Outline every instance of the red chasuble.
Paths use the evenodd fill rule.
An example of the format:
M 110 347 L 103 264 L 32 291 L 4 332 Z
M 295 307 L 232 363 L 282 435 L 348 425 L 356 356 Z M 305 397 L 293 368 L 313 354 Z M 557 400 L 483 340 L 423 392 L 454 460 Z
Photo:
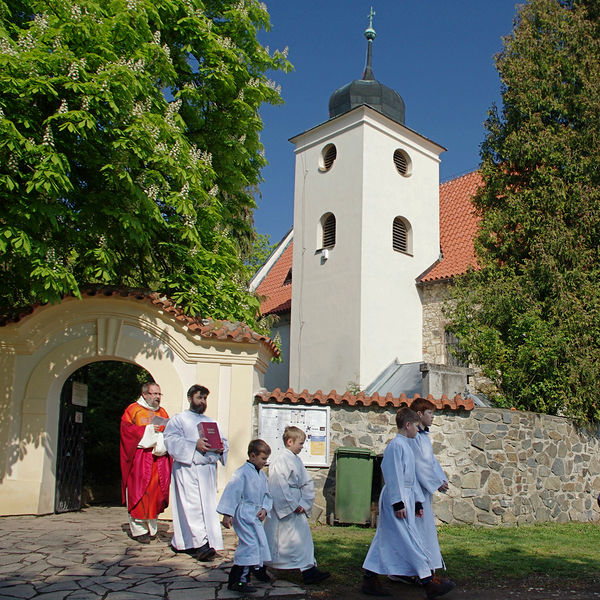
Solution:
M 152 448 L 145 449 L 137 447 L 144 433 L 146 425 L 150 423 L 154 415 L 167 419 L 169 414 L 162 408 L 155 411 L 145 408 L 136 402 L 127 407 L 121 419 L 120 434 L 120 456 L 122 479 L 122 500 L 123 504 L 127 503 L 128 511 L 134 519 L 155 519 L 168 505 L 171 468 L 172 460 L 168 455 L 156 456 L 152 454 Z M 161 426 L 159 431 L 163 431 L 165 426 Z

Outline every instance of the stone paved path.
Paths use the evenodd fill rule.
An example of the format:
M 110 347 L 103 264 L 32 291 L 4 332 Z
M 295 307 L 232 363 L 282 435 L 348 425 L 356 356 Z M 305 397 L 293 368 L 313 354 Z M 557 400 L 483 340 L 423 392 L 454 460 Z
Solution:
M 0 600 L 34 599 L 47 600 L 193 600 L 240 598 L 239 594 L 227 590 L 226 583 L 236 541 L 233 532 L 224 530 L 225 550 L 219 553 L 211 563 L 201 563 L 186 554 L 175 554 L 170 550 L 171 522 L 159 522 L 159 533 L 157 539 L 149 545 L 139 544 L 128 537 L 127 513 L 124 507 L 91 507 L 78 512 L 44 516 L 0 517 Z M 260 589 L 252 598 L 306 598 L 305 591 L 292 583 L 276 579 L 272 584 L 253 584 Z

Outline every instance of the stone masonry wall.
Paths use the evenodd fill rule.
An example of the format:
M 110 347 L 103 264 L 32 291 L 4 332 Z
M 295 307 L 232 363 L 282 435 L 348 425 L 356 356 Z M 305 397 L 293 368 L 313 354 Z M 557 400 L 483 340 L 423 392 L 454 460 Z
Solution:
M 600 491 L 600 442 L 598 429 L 579 429 L 568 419 L 506 409 L 476 408 L 471 411 L 446 411 L 437 413 L 430 434 L 435 452 L 449 480 L 450 486 L 447 494 L 435 494 L 434 509 L 439 520 L 446 523 L 466 523 L 489 526 L 551 521 L 592 521 L 598 518 L 597 496 Z M 309 469 L 315 481 L 317 493 L 312 519 L 324 523 L 333 516 L 335 501 L 335 449 L 341 446 L 363 447 L 380 454 L 396 433 L 395 421 L 396 407 L 383 407 L 331 406 L 331 467 Z

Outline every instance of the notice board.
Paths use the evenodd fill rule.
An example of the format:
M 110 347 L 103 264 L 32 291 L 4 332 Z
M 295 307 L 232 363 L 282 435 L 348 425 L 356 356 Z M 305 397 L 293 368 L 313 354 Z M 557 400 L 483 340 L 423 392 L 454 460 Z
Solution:
M 316 406 L 266 405 L 259 404 L 259 418 L 258 437 L 268 443 L 271 448 L 273 455 L 285 447 L 282 438 L 286 426 L 293 425 L 303 430 L 307 436 L 303 449 L 299 455 L 305 466 L 329 466 L 329 456 L 330 434 L 329 425 L 330 407 Z

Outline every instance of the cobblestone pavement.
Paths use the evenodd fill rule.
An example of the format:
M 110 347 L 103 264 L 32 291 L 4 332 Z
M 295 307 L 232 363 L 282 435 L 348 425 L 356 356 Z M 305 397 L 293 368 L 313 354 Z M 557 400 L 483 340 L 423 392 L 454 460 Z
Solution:
M 147 545 L 140 544 L 128 537 L 127 509 L 119 507 L 91 507 L 78 512 L 40 516 L 0 517 L 0 600 L 30 599 L 57 600 L 100 600 L 198 600 L 240 598 L 240 594 L 226 590 L 227 574 L 232 562 L 236 539 L 232 531 L 224 530 L 225 549 L 217 554 L 212 562 L 202 563 L 185 554 L 174 554 L 170 548 L 171 522 L 159 521 L 159 532 L 156 540 Z M 259 589 L 252 598 L 306 598 L 305 591 L 293 583 L 275 579 L 271 584 L 251 583 Z

